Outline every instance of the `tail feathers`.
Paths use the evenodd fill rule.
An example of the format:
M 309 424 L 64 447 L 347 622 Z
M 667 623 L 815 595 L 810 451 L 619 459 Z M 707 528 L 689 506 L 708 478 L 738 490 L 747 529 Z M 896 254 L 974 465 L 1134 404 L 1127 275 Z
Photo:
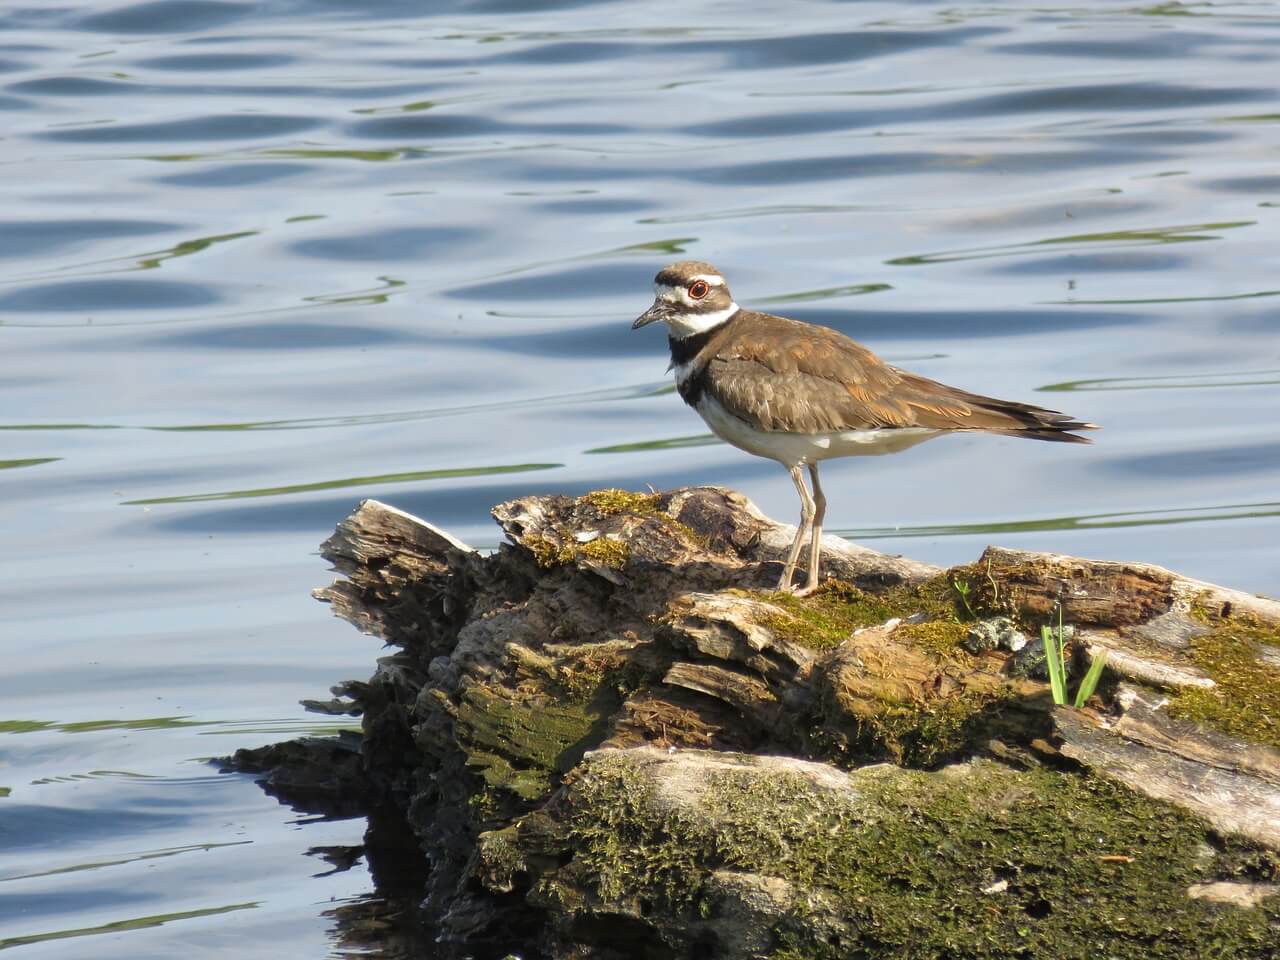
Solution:
M 1098 425 L 1073 419 L 1070 415 L 1026 404 L 998 400 L 985 403 L 981 406 L 985 412 L 1013 420 L 1015 424 L 986 429 L 1000 434 L 1053 442 L 1092 443 L 1089 438 L 1077 435 L 1071 431 L 1100 429 Z
M 916 425 L 955 430 L 974 430 L 1047 441 L 1082 443 L 1092 442 L 1071 431 L 1098 429 L 1098 425 L 1075 419 L 1067 414 L 1019 402 L 1003 400 L 958 389 L 903 371 L 894 370 L 906 391 L 905 402 L 913 411 Z
M 1000 434 L 1044 441 L 1079 443 L 1089 444 L 1093 442 L 1090 438 L 1078 435 L 1069 431 L 1099 429 L 1098 425 L 1082 422 L 1069 421 L 1060 425 L 1049 428 L 1027 428 L 996 431 Z

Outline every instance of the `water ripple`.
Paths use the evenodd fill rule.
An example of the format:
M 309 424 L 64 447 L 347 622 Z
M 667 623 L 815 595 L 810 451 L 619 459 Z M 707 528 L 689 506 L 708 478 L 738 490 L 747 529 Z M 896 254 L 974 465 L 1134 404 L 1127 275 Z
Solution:
M 77 127 L 44 131 L 31 135 L 38 139 L 63 142 L 88 143 L 173 143 L 253 139 L 299 133 L 326 125 L 322 119 L 287 115 L 247 114 L 216 115 L 191 118 L 185 117 L 149 123 L 118 123 L 113 120 Z
M 1184 508 L 1152 509 L 1050 517 L 1015 521 L 993 521 L 941 525 L 859 528 L 837 531 L 837 535 L 860 541 L 877 539 L 1010 534 L 1050 531 L 1139 528 L 1246 519 L 1258 519 L 1280 516 L 1280 501 Z
M 223 0 L 152 0 L 148 2 L 126 5 L 106 12 L 78 17 L 71 25 L 75 28 L 94 32 L 140 34 L 177 32 L 188 33 L 225 25 L 241 19 L 253 9 L 253 4 L 227 2 Z
M 122 501 L 125 506 L 188 503 L 281 496 L 327 490 L 433 480 L 444 480 L 548 470 L 564 467 L 562 463 L 523 463 L 474 467 L 456 467 L 344 478 L 262 488 L 237 490 L 212 493 L 190 494 L 138 499 Z
M 1060 236 L 1027 241 L 1006 246 L 973 248 L 899 257 L 885 261 L 892 266 L 917 266 L 927 264 L 1014 256 L 1039 255 L 1058 247 L 1071 247 L 1081 244 L 1127 247 L 1202 242 L 1222 239 L 1221 231 L 1239 229 L 1257 225 L 1256 219 L 1224 222 L 1194 224 L 1152 228 L 1133 228 Z
M 161 70 L 203 72 L 210 71 L 233 71 L 260 70 L 294 63 L 297 58 L 292 55 L 280 53 L 232 53 L 183 54 L 172 56 L 155 57 L 136 61 L 136 66 Z
M 65 282 L 25 287 L 0 296 L 0 313 L 91 312 L 122 310 L 167 310 L 207 305 L 220 302 L 223 298 L 215 286 L 190 282 L 150 280 L 111 279 L 94 281 Z
M 171 425 L 130 425 L 102 423 L 0 423 L 0 431 L 63 431 L 138 430 L 183 433 L 326 429 L 392 424 L 515 410 L 530 410 L 640 399 L 667 394 L 674 389 L 669 382 L 663 381 L 540 397 L 519 397 L 503 401 L 402 411 L 303 417 L 288 419 L 233 422 L 194 423 Z M 38 458 L 28 460 L 0 461 L 0 465 L 25 466 L 51 462 L 61 458 Z
M 0 949 L 5 949 L 89 936 L 106 935 L 117 936 L 124 933 L 158 927 L 181 921 L 200 919 L 258 907 L 260 902 L 253 901 L 185 911 L 177 911 L 151 915 L 129 916 L 96 926 L 62 929 L 11 937 L 0 937 Z
M 392 228 L 370 225 L 366 231 L 339 236 L 317 237 L 294 242 L 290 246 L 294 252 L 307 257 L 348 262 L 376 262 L 387 263 L 402 260 L 413 260 L 427 256 L 440 247 L 453 247 L 481 236 L 480 231 L 458 227 L 433 226 Z
M 97 219 L 53 219 L 38 221 L 0 220 L 0 259 L 24 259 L 73 247 L 88 245 L 96 240 L 125 238 L 163 233 L 181 229 L 179 224 L 153 220 Z
M 1040 390 L 1050 392 L 1069 392 L 1135 390 L 1207 389 L 1246 386 L 1280 385 L 1280 369 L 1259 370 L 1228 373 L 1215 373 L 1106 378 L 1070 381 L 1042 386 Z
M 497 545 L 489 507 L 517 495 L 713 481 L 735 484 L 775 516 L 795 509 L 786 473 L 716 441 L 673 393 L 662 336 L 629 333 L 663 262 L 696 257 L 724 267 L 741 302 L 837 328 L 925 374 L 1013 399 L 1060 392 L 1070 413 L 1106 426 L 1092 448 L 954 438 L 892 458 L 829 465 L 832 510 L 907 524 L 850 533 L 893 540 L 937 564 L 968 559 L 979 535 L 1084 555 L 1133 557 L 1248 590 L 1275 592 L 1280 457 L 1269 418 L 1277 396 L 1274 246 L 1280 214 L 1280 100 L 1269 77 L 1280 20 L 1267 5 L 977 6 L 802 0 L 796 5 L 620 5 L 614 0 L 287 0 L 104 0 L 83 4 L 0 3 L 0 111 L 7 119 L 0 235 L 0 429 L 10 590 L 22 629 L 8 631 L 5 739 L 5 926 L 0 944 L 107 957 L 181 955 L 198 938 L 208 954 L 319 955 L 343 950 L 342 912 L 371 882 L 358 870 L 320 879 L 306 846 L 358 844 L 360 825 L 298 824 L 243 778 L 221 776 L 194 759 L 249 744 L 349 729 L 287 708 L 363 667 L 374 649 L 306 604 L 305 591 L 323 577 L 314 546 L 360 496 L 376 492 L 474 542 Z

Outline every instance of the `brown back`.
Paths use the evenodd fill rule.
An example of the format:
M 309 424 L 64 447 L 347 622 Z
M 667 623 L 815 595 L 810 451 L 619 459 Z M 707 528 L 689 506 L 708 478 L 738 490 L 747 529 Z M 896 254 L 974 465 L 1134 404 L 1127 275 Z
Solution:
M 969 393 L 886 364 L 870 350 L 835 330 L 743 309 L 711 334 L 696 356 L 689 384 L 680 392 L 692 403 L 703 391 L 717 400 L 727 411 L 767 431 L 811 433 L 880 428 L 920 427 L 942 430 L 978 430 L 1047 440 L 1089 442 L 1066 431 L 1094 427 L 1055 411 Z

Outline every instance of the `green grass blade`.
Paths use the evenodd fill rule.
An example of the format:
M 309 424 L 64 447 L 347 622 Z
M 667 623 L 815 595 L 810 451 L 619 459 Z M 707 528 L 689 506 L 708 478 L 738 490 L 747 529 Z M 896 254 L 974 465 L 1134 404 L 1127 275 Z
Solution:
M 1092 663 L 1081 683 L 1076 696 L 1074 705 L 1078 708 L 1082 707 L 1094 692 L 1104 670 L 1107 658 L 1107 651 L 1103 650 L 1092 659 Z
M 1048 626 L 1042 626 L 1041 631 L 1052 693 L 1055 704 L 1060 705 L 1065 705 L 1067 701 L 1064 669 L 1057 640 L 1052 629 Z

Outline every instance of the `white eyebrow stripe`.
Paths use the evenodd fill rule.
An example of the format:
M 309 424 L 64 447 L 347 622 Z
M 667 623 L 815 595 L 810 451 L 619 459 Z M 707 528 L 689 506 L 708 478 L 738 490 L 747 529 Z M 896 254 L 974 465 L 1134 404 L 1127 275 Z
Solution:
M 686 289 L 686 286 L 676 286 L 665 284 L 655 284 L 655 292 L 657 296 L 666 299 L 681 299 Z M 689 283 L 699 280 L 704 281 L 713 286 L 724 286 L 725 281 L 722 276 L 711 274 L 699 274 L 691 277 Z

